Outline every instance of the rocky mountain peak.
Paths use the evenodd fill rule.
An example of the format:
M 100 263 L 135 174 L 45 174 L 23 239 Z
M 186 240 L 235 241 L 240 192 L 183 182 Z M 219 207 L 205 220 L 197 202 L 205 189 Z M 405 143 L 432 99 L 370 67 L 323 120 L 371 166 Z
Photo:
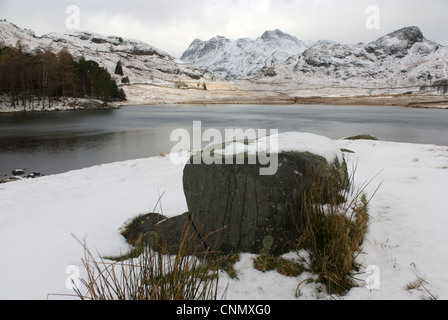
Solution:
M 399 30 L 393 32 L 371 43 L 366 46 L 366 52 L 373 53 L 377 56 L 394 56 L 400 58 L 402 58 L 407 55 L 409 50 L 414 44 L 419 43 L 426 41 L 426 40 L 421 31 L 418 27 L 413 26 L 411 27 L 406 27 Z
M 197 38 L 196 39 L 195 38 L 191 44 L 192 46 L 196 46 L 202 44 L 203 42 L 201 39 Z
M 297 41 L 297 38 L 294 37 L 286 33 L 285 33 L 278 29 L 274 29 L 276 30 L 265 31 L 261 37 L 262 40 L 266 41 L 277 40 L 281 39 L 293 41 Z
M 446 78 L 448 70 L 448 48 L 425 38 L 421 30 L 417 27 L 407 27 L 390 33 L 368 44 L 360 43 L 353 45 L 344 45 L 332 42 L 328 43 L 318 41 L 315 45 L 301 53 L 291 57 L 284 63 L 276 64 L 269 73 L 276 75 L 271 79 L 264 73 L 259 73 L 256 78 L 265 81 L 279 81 L 283 79 L 293 79 L 307 83 L 345 85 L 350 83 L 357 86 L 373 87 L 377 86 L 384 87 L 394 87 L 430 85 L 436 80 Z
M 422 32 L 419 27 L 414 26 L 410 27 L 406 27 L 391 33 L 385 37 L 394 38 L 396 38 L 400 40 L 409 42 L 410 44 L 414 44 L 417 42 L 421 42 L 425 40 L 425 38 Z
M 304 51 L 307 47 L 307 45 L 295 37 L 276 29 L 264 32 L 263 35 L 255 40 L 248 38 L 243 38 L 232 40 L 222 36 L 217 36 L 207 41 L 194 40 L 183 54 L 181 60 L 191 63 L 200 68 L 205 69 L 225 78 L 232 79 L 251 76 L 266 67 L 270 67 L 274 64 L 285 60 L 289 57 Z

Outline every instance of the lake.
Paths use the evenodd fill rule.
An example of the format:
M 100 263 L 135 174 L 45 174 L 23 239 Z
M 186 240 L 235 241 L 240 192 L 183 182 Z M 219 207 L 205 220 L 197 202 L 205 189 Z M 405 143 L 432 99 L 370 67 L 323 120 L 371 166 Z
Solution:
M 202 128 L 233 129 L 277 129 L 281 132 L 295 131 L 319 134 L 335 139 L 362 134 L 370 134 L 382 140 L 400 142 L 431 144 L 448 146 L 448 110 L 403 108 L 399 107 L 365 106 L 312 106 L 298 105 L 276 106 L 262 105 L 160 105 L 158 106 L 126 106 L 119 110 L 99 111 L 76 111 L 70 112 L 0 114 L 0 177 L 11 175 L 12 170 L 19 168 L 40 172 L 47 175 L 60 173 L 106 163 L 156 156 L 168 153 L 177 142 L 170 142 L 171 131 L 180 127 L 192 131 L 193 121 L 202 121 Z

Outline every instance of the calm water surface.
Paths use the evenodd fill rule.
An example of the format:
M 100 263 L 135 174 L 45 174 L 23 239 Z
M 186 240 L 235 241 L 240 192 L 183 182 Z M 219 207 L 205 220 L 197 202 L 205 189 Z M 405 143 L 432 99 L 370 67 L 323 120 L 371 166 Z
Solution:
M 155 156 L 169 152 L 176 142 L 170 142 L 170 136 L 173 129 L 182 128 L 192 131 L 193 121 L 202 121 L 202 129 L 211 128 L 223 129 L 230 128 L 277 129 L 281 132 L 295 131 L 321 134 L 333 139 L 361 134 L 371 134 L 382 140 L 404 142 L 443 145 L 448 147 L 448 110 L 433 110 L 372 106 L 303 106 L 299 105 L 283 106 L 227 105 L 198 106 L 194 105 L 185 105 L 165 106 L 131 106 L 109 111 L 36 113 L 22 114 L 0 114 L 0 176 L 10 175 L 14 168 L 25 168 L 29 171 L 38 171 L 48 175 L 79 169 L 99 164 Z

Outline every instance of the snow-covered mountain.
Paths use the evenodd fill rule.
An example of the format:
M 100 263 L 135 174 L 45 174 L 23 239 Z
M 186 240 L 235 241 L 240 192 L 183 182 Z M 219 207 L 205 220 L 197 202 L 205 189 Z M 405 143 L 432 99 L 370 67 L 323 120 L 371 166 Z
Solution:
M 318 41 L 314 43 L 301 41 L 278 30 L 266 32 L 262 37 L 255 40 L 246 39 L 230 40 L 223 37 L 217 37 L 205 42 L 195 40 L 181 58 L 195 65 L 231 79 L 242 78 L 251 78 L 259 81 L 280 82 L 291 82 L 307 84 L 332 85 L 381 86 L 390 86 L 394 87 L 430 84 L 435 80 L 447 77 L 448 67 L 448 48 L 426 39 L 418 27 L 408 27 L 396 31 L 367 44 L 361 43 L 353 45 L 346 45 L 326 40 Z
M 233 79 L 253 76 L 262 70 L 269 75 L 269 68 L 281 62 L 285 62 L 288 57 L 301 53 L 311 45 L 277 29 L 272 31 L 267 31 L 260 37 L 255 40 L 247 38 L 232 40 L 222 36 L 218 36 L 206 41 L 202 41 L 198 39 L 194 40 L 186 51 L 182 55 L 181 60 L 191 63 L 200 68 L 206 69 L 222 77 L 229 79 Z
M 141 41 L 122 38 L 118 36 L 107 36 L 86 32 L 52 33 L 38 37 L 32 31 L 20 28 L 9 22 L 0 20 L 0 46 L 19 46 L 24 50 L 30 52 L 39 48 L 51 48 L 55 53 L 66 47 L 72 55 L 96 61 L 113 75 L 118 61 L 122 62 L 124 76 L 128 76 L 132 83 L 163 83 L 169 81 L 196 79 L 211 79 L 216 76 L 231 79 L 251 79 L 261 82 L 292 83 L 296 84 L 330 86 L 385 87 L 400 87 L 428 85 L 439 79 L 448 78 L 448 48 L 426 39 L 418 27 L 409 27 L 398 30 L 367 44 L 340 44 L 333 41 L 325 40 L 314 42 L 300 40 L 279 30 L 267 31 L 260 37 L 254 40 L 246 38 L 233 40 L 218 36 L 204 42 L 198 39 L 194 40 L 180 60 L 163 51 Z M 121 80 L 119 75 L 116 80 Z
M 292 56 L 282 63 L 278 64 L 274 67 L 275 80 L 288 79 L 302 83 L 343 84 L 396 87 L 428 85 L 439 79 L 447 77 L 448 55 L 448 48 L 426 39 L 418 27 L 408 27 L 396 31 L 367 44 L 345 45 L 337 43 L 317 44 L 300 54 Z M 265 74 L 258 74 L 258 79 L 264 78 Z
M 132 83 L 145 82 L 152 82 L 181 79 L 198 79 L 209 76 L 209 73 L 178 60 L 169 54 L 141 41 L 122 38 L 117 36 L 107 36 L 86 32 L 51 33 L 39 37 L 35 35 L 33 31 L 22 29 L 7 21 L 0 20 L 0 46 L 10 46 L 15 47 L 19 45 L 26 51 L 30 52 L 39 48 L 50 48 L 53 52 L 57 52 L 64 48 L 68 49 L 73 56 L 78 57 L 84 56 L 88 60 L 94 60 L 107 69 L 113 75 L 118 61 L 122 62 L 124 76 L 128 76 Z

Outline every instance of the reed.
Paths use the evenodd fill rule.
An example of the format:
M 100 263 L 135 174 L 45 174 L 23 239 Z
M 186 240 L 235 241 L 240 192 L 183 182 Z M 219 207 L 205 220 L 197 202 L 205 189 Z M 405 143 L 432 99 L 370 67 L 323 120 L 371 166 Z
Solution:
M 74 293 L 83 300 L 218 300 L 218 269 L 211 267 L 212 262 L 208 258 L 212 254 L 208 252 L 197 252 L 192 255 L 185 252 L 191 252 L 191 245 L 194 241 L 189 230 L 185 230 L 180 241 L 179 249 L 176 255 L 165 255 L 162 250 L 154 250 L 149 245 L 142 248 L 139 256 L 127 260 L 112 262 L 107 261 L 102 258 L 96 258 L 85 242 L 77 241 L 84 247 L 84 256 L 83 263 L 87 276 L 81 280 L 84 289 L 76 288 Z

